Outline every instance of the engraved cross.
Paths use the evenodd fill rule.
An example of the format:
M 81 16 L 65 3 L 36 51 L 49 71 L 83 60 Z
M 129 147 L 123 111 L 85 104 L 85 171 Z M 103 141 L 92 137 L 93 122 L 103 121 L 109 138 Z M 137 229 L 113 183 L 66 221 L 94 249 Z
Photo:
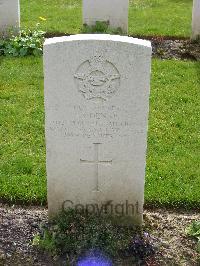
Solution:
M 94 164 L 95 168 L 94 171 L 95 169 L 95 183 L 96 181 L 95 187 L 95 191 L 99 191 L 99 165 L 110 165 L 112 164 L 112 160 L 108 161 L 103 161 L 99 160 L 99 145 L 101 145 L 101 143 L 93 143 L 94 145 L 94 159 L 93 161 L 85 160 L 80 159 L 80 162 L 86 164 Z

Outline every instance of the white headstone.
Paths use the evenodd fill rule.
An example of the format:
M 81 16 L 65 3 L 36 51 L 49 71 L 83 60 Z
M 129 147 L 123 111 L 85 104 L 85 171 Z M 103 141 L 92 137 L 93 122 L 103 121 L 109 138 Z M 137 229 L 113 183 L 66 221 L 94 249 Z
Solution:
M 198 39 L 196 38 L 200 37 L 200 0 L 193 0 L 193 8 L 192 25 L 192 39 Z
M 15 33 L 19 31 L 20 23 L 20 15 L 19 0 L 0 0 L 0 35 L 7 36 L 11 31 L 11 33 Z
M 47 173 L 48 185 L 48 200 L 49 214 L 54 216 L 63 206 L 86 209 L 99 212 L 106 206 L 108 212 L 114 215 L 121 215 L 125 218 L 132 216 L 131 221 L 140 224 L 142 220 L 144 193 L 145 161 L 146 153 L 150 82 L 151 48 L 151 42 L 127 37 L 104 35 L 77 35 L 66 37 L 54 38 L 46 40 L 44 48 L 45 96 Z
M 89 25 L 89 26 L 94 25 L 95 25 L 96 21 L 108 21 L 111 28 L 121 28 L 126 34 L 128 31 L 128 12 L 129 0 L 83 0 L 83 23 Z

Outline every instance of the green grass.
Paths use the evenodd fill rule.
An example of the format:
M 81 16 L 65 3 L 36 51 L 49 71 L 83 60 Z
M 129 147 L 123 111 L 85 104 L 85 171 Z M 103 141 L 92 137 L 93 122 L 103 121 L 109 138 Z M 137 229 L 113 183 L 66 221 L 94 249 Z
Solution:
M 192 0 L 130 0 L 129 25 L 129 30 L 130 34 L 157 35 L 180 36 L 190 36 L 191 32 L 192 10 Z
M 82 25 L 81 4 L 81 0 L 44 0 L 21 0 L 21 13 L 22 27 L 34 28 L 37 23 L 40 23 L 41 28 L 48 32 L 76 33 L 80 32 Z M 39 17 L 42 17 L 46 19 L 46 21 L 41 20 Z
M 8 59 L 0 57 L 0 81 L 0 103 L 0 123 L 1 127 L 0 136 L 1 141 L 0 152 L 1 156 L 0 167 L 0 197 L 14 201 L 17 199 L 23 202 L 33 202 L 35 201 L 42 202 L 46 201 L 45 159 L 44 134 L 44 122 L 43 99 L 43 82 L 41 58 L 36 58 L 32 57 L 21 59 Z
M 147 35 L 190 36 L 191 32 L 192 8 L 192 0 L 130 0 L 129 17 L 129 34 Z M 21 22 L 22 27 L 34 28 L 37 23 L 41 23 L 41 28 L 48 32 L 76 33 L 80 33 L 82 28 L 82 11 L 81 0 L 21 0 Z M 44 17 L 46 21 L 41 20 L 39 17 Z
M 199 91 L 200 83 L 200 62 L 191 62 L 165 61 L 153 60 L 152 83 L 150 117 L 148 149 L 146 188 L 145 198 L 148 203 L 164 203 L 165 205 L 184 206 L 198 206 L 200 203 L 200 138 L 200 124 L 199 120 L 200 114 L 200 105 L 199 107 L 200 97 Z
M 200 100 L 199 88 L 200 82 L 200 62 L 167 61 L 153 60 L 151 95 L 150 104 L 151 104 L 150 113 L 146 180 L 146 190 L 145 195 L 146 203 L 173 206 L 197 207 L 200 202 L 200 165 L 199 158 L 200 140 L 199 136 L 200 128 L 199 118 L 200 114 L 199 104 Z M 1 58 L 0 65 L 0 102 L 0 137 L 1 141 L 0 152 L 1 157 L 0 164 L 0 198 L 12 202 L 20 201 L 24 203 L 46 203 L 45 146 L 44 139 L 44 118 L 43 95 L 43 81 L 42 58 L 29 57 L 25 58 Z

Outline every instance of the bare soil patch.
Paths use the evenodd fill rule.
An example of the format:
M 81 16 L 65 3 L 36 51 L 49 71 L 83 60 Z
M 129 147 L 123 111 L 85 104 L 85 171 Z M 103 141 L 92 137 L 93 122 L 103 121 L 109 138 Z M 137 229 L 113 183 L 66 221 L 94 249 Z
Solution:
M 170 39 L 165 39 L 161 37 L 159 38 L 149 38 L 152 43 L 153 53 L 153 57 L 156 57 L 162 59 L 168 59 L 185 60 L 200 61 L 200 42 L 193 42 L 187 39 L 174 39 L 176 40 Z

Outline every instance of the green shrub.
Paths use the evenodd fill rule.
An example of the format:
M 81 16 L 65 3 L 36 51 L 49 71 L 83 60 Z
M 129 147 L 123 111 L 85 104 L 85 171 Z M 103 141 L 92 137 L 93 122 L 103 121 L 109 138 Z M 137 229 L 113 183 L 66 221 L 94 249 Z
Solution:
M 152 244 L 150 234 L 143 232 L 141 228 L 121 226 L 112 223 L 112 219 L 107 216 L 98 216 L 97 214 L 85 213 L 71 209 L 66 210 L 68 211 L 63 211 L 48 224 L 44 225 L 40 234 L 35 236 L 33 244 L 36 245 L 52 254 L 62 255 L 66 255 L 66 258 L 76 259 L 90 251 L 99 251 L 107 256 L 115 258 L 121 255 L 124 256 L 131 256 L 136 260 L 145 259 L 154 254 L 154 249 Z
M 111 34 L 115 34 L 119 35 L 124 33 L 123 32 L 121 28 L 115 28 L 117 29 L 112 28 L 109 26 L 109 22 L 105 21 L 97 21 L 95 25 L 91 26 L 85 25 L 83 26 L 82 33 L 100 33 Z
M 36 30 L 21 30 L 19 36 L 14 36 L 14 34 L 11 38 L 7 39 L 4 39 L 0 40 L 0 55 L 18 57 L 18 56 L 23 57 L 29 55 L 33 55 L 38 56 L 36 55 L 41 55 L 43 51 L 43 47 L 44 37 L 45 32 L 38 29 L 34 29 Z
M 196 238 L 198 242 L 197 243 L 197 250 L 200 254 L 200 221 L 194 221 L 191 225 L 186 228 L 186 234 L 189 236 L 195 237 Z

